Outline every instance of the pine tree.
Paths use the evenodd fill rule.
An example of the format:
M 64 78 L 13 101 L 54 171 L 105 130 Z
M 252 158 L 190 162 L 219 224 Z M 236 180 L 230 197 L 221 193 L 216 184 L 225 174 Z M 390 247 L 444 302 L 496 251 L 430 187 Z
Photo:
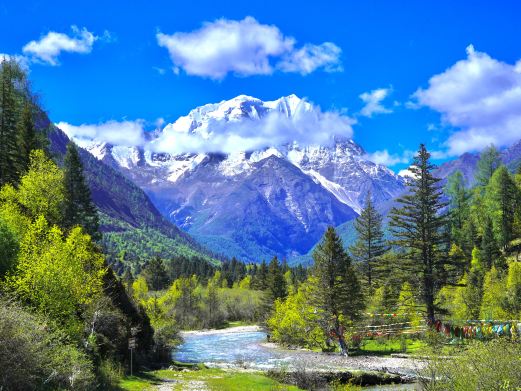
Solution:
M 27 99 L 23 106 L 21 114 L 17 125 L 19 152 L 19 169 L 21 173 L 25 173 L 28 169 L 30 160 L 30 154 L 32 150 L 42 149 L 42 145 L 39 141 L 34 122 L 31 104 Z
M 500 252 L 496 240 L 494 236 L 492 220 L 488 217 L 487 217 L 482 237 L 480 254 L 482 263 L 488 271 L 493 265 L 497 265 L 500 257 Z
M 447 225 L 447 217 L 440 211 L 448 205 L 442 201 L 442 192 L 439 187 L 439 179 L 434 177 L 432 173 L 435 166 L 429 162 L 430 155 L 422 143 L 410 169 L 414 173 L 414 178 L 409 184 L 410 192 L 397 200 L 403 206 L 399 208 L 393 208 L 391 212 L 391 226 L 395 239 L 393 243 L 406 251 L 406 257 L 407 263 L 403 266 L 408 268 L 411 276 L 420 279 L 421 295 L 426 308 L 428 321 L 434 322 L 435 312 L 435 297 L 437 292 L 446 280 L 445 269 L 449 262 L 447 255 L 448 241 L 444 229 Z
M 351 253 L 354 259 L 360 266 L 369 292 L 372 292 L 375 281 L 381 277 L 381 265 L 379 265 L 381 256 L 388 250 L 384 237 L 382 226 L 382 217 L 374 207 L 371 198 L 370 192 L 368 192 L 365 203 L 365 206 L 360 215 L 356 220 L 354 225 L 358 234 L 358 238 L 354 245 L 350 248 Z
M 269 262 L 268 268 L 268 274 L 267 278 L 268 292 L 268 297 L 270 302 L 272 303 L 276 300 L 285 298 L 287 295 L 287 285 L 285 280 L 284 275 L 283 269 L 276 256 Z
M 71 141 L 67 146 L 67 150 L 64 161 L 64 181 L 66 193 L 66 200 L 64 222 L 64 226 L 69 229 L 78 225 L 82 227 L 95 241 L 100 238 L 98 217 L 97 210 L 91 199 L 91 195 L 89 187 L 87 186 L 83 171 L 83 166 L 76 145 Z
M 265 260 L 263 260 L 258 268 L 257 272 L 255 276 L 254 283 L 255 288 L 263 291 L 268 289 L 268 266 Z
M 462 173 L 458 170 L 449 176 L 445 188 L 445 192 L 449 198 L 450 219 L 451 225 L 451 238 L 461 249 L 465 248 L 465 238 L 464 229 L 465 223 L 469 217 L 470 213 L 470 207 L 469 203 L 470 197 L 466 189 Z
M 17 127 L 19 105 L 16 87 L 16 83 L 22 80 L 23 75 L 17 63 L 12 60 L 7 61 L 4 59 L 0 66 L 0 150 L 0 187 L 7 183 L 17 183 L 19 176 L 19 164 L 20 158 L 18 146 Z
M 146 265 L 141 274 L 145 279 L 148 285 L 152 290 L 156 291 L 161 290 L 166 288 L 169 282 L 168 277 L 163 261 L 160 257 L 156 256 Z
M 321 241 L 313 253 L 314 265 L 312 271 L 313 277 L 316 278 L 317 284 L 314 288 L 312 303 L 319 310 L 321 318 L 321 326 L 326 335 L 334 334 L 338 339 L 342 354 L 347 355 L 348 349 L 344 337 L 345 322 L 357 319 L 364 306 L 363 298 L 359 281 L 351 264 L 351 260 L 344 248 L 342 242 L 333 227 L 329 227 Z
M 497 150 L 494 145 L 490 145 L 481 152 L 479 160 L 477 166 L 477 170 L 475 176 L 476 185 L 483 187 L 487 185 L 494 172 L 499 166 L 501 164 L 499 152 Z
M 493 174 L 486 189 L 485 196 L 485 202 L 489 214 L 492 218 L 496 239 L 502 249 L 506 250 L 510 242 L 513 238 L 514 228 L 514 220 L 518 206 L 521 205 L 520 200 L 519 190 L 516 185 L 510 174 L 505 166 L 501 166 Z

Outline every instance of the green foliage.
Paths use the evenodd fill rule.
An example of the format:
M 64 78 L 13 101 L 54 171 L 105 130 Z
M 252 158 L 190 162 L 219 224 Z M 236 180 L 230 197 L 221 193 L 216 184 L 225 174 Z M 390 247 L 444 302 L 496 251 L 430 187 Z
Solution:
M 83 390 L 93 390 L 96 385 L 92 363 L 84 353 L 66 341 L 62 333 L 49 326 L 49 321 L 42 317 L 33 315 L 18 305 L 0 298 L 0 388 L 8 390 Z
M 167 287 L 168 281 L 167 271 L 166 270 L 162 259 L 156 256 L 146 265 L 142 272 L 142 275 L 145 279 L 149 287 L 153 290 L 161 290 Z
M 268 298 L 270 305 L 278 299 L 284 299 L 287 295 L 287 286 L 286 281 L 284 277 L 284 271 L 279 262 L 276 256 L 270 262 L 268 266 L 267 284 Z
M 4 57 L 0 65 L 0 164 L 0 187 L 8 183 L 14 184 L 18 181 L 20 170 L 20 150 L 18 144 L 18 131 L 17 127 L 21 103 L 23 99 L 25 76 L 17 62 L 13 60 L 6 60 Z
M 511 262 L 509 265 L 506 284 L 506 293 L 507 295 L 505 304 L 508 311 L 511 319 L 521 319 L 521 262 Z
M 301 285 L 298 291 L 288 296 L 286 300 L 276 300 L 272 316 L 267 320 L 267 324 L 271 332 L 270 336 L 272 340 L 288 346 L 304 346 L 310 348 L 323 348 L 326 344 L 326 335 L 320 325 L 320 315 L 315 307 L 311 306 L 312 292 L 317 281 L 312 276 L 308 281 Z
M 17 193 L 17 199 L 32 219 L 42 216 L 51 224 L 59 225 L 62 220 L 65 197 L 65 190 L 63 184 L 63 173 L 53 161 L 41 150 L 31 151 L 29 171 L 21 178 L 19 187 Z
M 98 298 L 102 291 L 102 279 L 105 272 L 103 257 L 96 251 L 87 235 L 83 234 L 80 228 L 73 229 L 65 239 L 60 229 L 55 226 L 50 227 L 44 217 L 40 216 L 29 228 L 20 244 L 19 260 L 15 271 L 8 278 L 8 286 L 20 297 L 28 302 L 43 313 L 49 314 L 54 319 L 63 321 L 70 327 L 79 327 L 77 313 Z
M 448 262 L 447 253 L 447 236 L 444 230 L 447 225 L 447 217 L 440 211 L 447 205 L 441 200 L 442 194 L 438 186 L 440 179 L 433 176 L 432 172 L 435 167 L 430 161 L 430 155 L 422 143 L 411 167 L 414 177 L 410 184 L 410 193 L 399 198 L 398 202 L 403 206 L 399 209 L 393 208 L 391 212 L 391 226 L 395 237 L 394 244 L 407 251 L 405 255 L 407 262 L 405 266 L 421 288 L 422 301 L 426 306 L 427 318 L 433 323 L 435 316 L 435 307 L 434 303 L 437 292 L 445 282 Z
M 356 242 L 350 249 L 352 256 L 361 270 L 363 277 L 364 287 L 366 287 L 369 294 L 371 294 L 374 282 L 382 278 L 382 268 L 380 263 L 380 259 L 388 249 L 384 239 L 384 234 L 382 228 L 382 217 L 373 206 L 370 193 L 368 192 L 365 206 L 360 215 L 355 222 L 355 228 L 358 234 L 358 238 Z
M 478 390 L 515 390 L 521 388 L 521 374 L 520 368 L 521 344 L 504 339 L 499 339 L 487 342 L 474 341 L 463 353 L 452 359 L 439 356 L 438 352 L 434 352 L 426 366 L 421 372 L 420 383 L 423 390 L 431 391 L 446 390 L 471 391 Z
M 339 342 L 343 354 L 347 354 L 347 347 L 343 335 L 343 324 L 358 318 L 364 306 L 364 302 L 359 281 L 351 264 L 351 260 L 345 250 L 340 239 L 333 228 L 329 226 L 322 240 L 313 253 L 314 263 L 312 274 L 316 280 L 316 289 L 313 293 L 312 303 L 319 311 L 321 317 L 320 324 L 325 334 L 333 330 Z
M 490 145 L 481 152 L 479 160 L 477 166 L 477 171 L 475 175 L 475 180 L 478 187 L 484 187 L 488 185 L 489 181 L 492 176 L 494 172 L 499 166 L 501 164 L 499 152 L 497 150 L 494 145 Z
M 498 270 L 494 266 L 485 274 L 483 286 L 483 296 L 481 306 L 480 315 L 482 319 L 507 319 L 508 315 L 504 309 L 505 291 L 505 284 Z
M 450 200 L 449 204 L 450 214 L 451 237 L 454 243 L 458 245 L 462 249 L 466 251 L 469 256 L 473 246 L 467 242 L 467 238 L 465 234 L 466 224 L 470 216 L 470 195 L 465 186 L 463 175 L 461 171 L 457 171 L 448 177 L 446 186 L 445 187 L 445 192 L 448 196 Z
M 73 142 L 69 142 L 64 160 L 64 189 L 65 195 L 63 225 L 69 229 L 76 226 L 81 226 L 87 234 L 96 240 L 100 238 L 99 227 L 99 223 L 97 210 L 91 199 L 90 190 L 86 183 L 83 171 L 83 166 L 76 146 Z
M 16 259 L 18 251 L 19 244 L 16 235 L 12 231 L 10 227 L 3 221 L 0 214 L 0 281 L 3 279 L 4 275 L 14 267 L 16 263 Z
M 521 205 L 520 198 L 520 191 L 517 187 L 513 179 L 505 166 L 500 166 L 493 174 L 486 188 L 485 197 L 485 201 L 488 211 L 488 215 L 493 222 L 494 236 L 497 242 L 502 249 L 506 249 L 513 238 L 514 230 L 514 221 L 516 213 L 516 209 Z

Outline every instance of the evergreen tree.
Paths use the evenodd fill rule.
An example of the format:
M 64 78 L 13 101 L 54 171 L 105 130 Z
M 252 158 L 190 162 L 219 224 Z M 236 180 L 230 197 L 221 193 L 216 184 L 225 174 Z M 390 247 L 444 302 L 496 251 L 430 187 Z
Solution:
M 470 207 L 469 203 L 470 197 L 466 189 L 462 173 L 458 170 L 449 176 L 445 188 L 445 192 L 449 198 L 450 219 L 451 227 L 451 238 L 460 248 L 465 249 L 465 239 L 464 226 L 470 215 Z
M 33 119 L 32 106 L 30 102 L 26 101 L 23 106 L 21 114 L 17 125 L 19 152 L 19 168 L 21 173 L 25 173 L 29 167 L 31 150 L 42 149 L 42 146 L 38 139 L 38 137 Z
M 0 66 L 0 166 L 0 187 L 7 183 L 17 183 L 19 176 L 19 167 L 20 155 L 18 146 L 17 127 L 19 104 L 19 98 L 16 89 L 16 84 L 22 80 L 23 74 L 15 61 L 11 60 L 8 61 L 4 59 Z
M 256 289 L 263 290 L 263 291 L 268 289 L 268 266 L 265 260 L 263 260 L 260 265 L 256 274 L 254 281 L 254 285 Z
M 514 228 L 514 221 L 517 209 L 520 204 L 519 190 L 516 185 L 510 174 L 505 166 L 501 166 L 493 174 L 486 189 L 485 198 L 485 202 L 487 206 L 489 216 L 491 216 L 493 223 L 495 236 L 497 241 L 502 249 L 506 250 L 510 242 L 513 238 Z
M 87 186 L 83 171 L 83 166 L 76 145 L 71 141 L 67 146 L 67 151 L 64 160 L 64 182 L 66 194 L 66 204 L 64 210 L 64 226 L 69 229 L 75 226 L 80 226 L 95 240 L 100 239 L 99 226 L 99 221 L 96 207 L 92 201 L 89 187 Z
M 268 268 L 267 284 L 268 286 L 268 298 L 271 303 L 278 299 L 284 299 L 287 295 L 287 286 L 285 278 L 283 269 L 276 256 L 270 261 Z
M 493 265 L 497 265 L 500 254 L 498 246 L 496 240 L 494 236 L 492 220 L 488 217 L 487 217 L 483 233 L 481 244 L 481 250 L 480 252 L 482 263 L 486 268 L 488 271 Z
M 494 172 L 499 166 L 501 164 L 499 152 L 497 150 L 494 145 L 490 145 L 481 152 L 479 160 L 477 166 L 477 170 L 475 176 L 476 185 L 483 187 L 487 185 Z
M 314 264 L 312 274 L 316 281 L 312 302 L 315 307 L 319 309 L 321 327 L 326 335 L 334 334 L 338 339 L 342 354 L 347 355 L 348 349 L 344 337 L 344 328 L 346 322 L 357 319 L 364 305 L 360 284 L 351 264 L 351 259 L 343 247 L 342 242 L 333 227 L 329 227 L 321 241 L 313 253 Z
M 155 256 L 151 261 L 147 263 L 141 274 L 145 279 L 149 288 L 152 290 L 158 291 L 164 289 L 168 286 L 169 282 L 167 273 L 162 258 Z
M 421 295 L 426 308 L 427 318 L 430 322 L 434 322 L 435 306 L 435 297 L 437 292 L 446 280 L 445 270 L 449 262 L 447 255 L 447 238 L 443 229 L 447 226 L 447 217 L 440 211 L 448 205 L 441 201 L 442 193 L 439 187 L 439 179 L 433 176 L 432 172 L 435 166 L 429 162 L 430 155 L 422 143 L 410 169 L 414 173 L 414 178 L 409 184 L 410 192 L 397 200 L 403 206 L 399 208 L 393 208 L 391 212 L 391 225 L 395 239 L 393 243 L 407 251 L 406 255 L 407 263 L 403 265 L 408 268 L 411 276 L 420 280 L 418 284 L 421 288 Z
M 381 267 L 378 268 L 381 256 L 388 250 L 387 246 L 385 242 L 382 227 L 382 217 L 373 206 L 370 192 L 368 192 L 366 199 L 365 206 L 360 215 L 356 220 L 354 225 L 358 234 L 358 238 L 354 245 L 350 248 L 351 253 L 355 261 L 357 261 L 364 277 L 369 292 L 372 292 L 373 287 L 375 280 L 379 278 L 381 273 Z

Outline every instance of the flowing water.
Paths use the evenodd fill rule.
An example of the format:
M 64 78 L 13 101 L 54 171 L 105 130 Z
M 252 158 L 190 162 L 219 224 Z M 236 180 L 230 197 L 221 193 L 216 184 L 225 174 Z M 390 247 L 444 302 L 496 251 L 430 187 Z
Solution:
M 254 331 L 234 332 L 219 331 L 214 333 L 210 332 L 187 334 L 183 336 L 184 341 L 173 353 L 173 359 L 178 361 L 194 363 L 201 362 L 211 366 L 218 366 L 222 367 L 231 366 L 246 366 L 251 368 L 266 369 L 272 368 L 282 364 L 291 359 L 273 349 L 266 348 L 260 344 L 266 341 L 266 333 L 262 331 Z
M 309 370 L 337 370 L 342 371 L 354 369 L 389 371 L 406 375 L 413 375 L 414 369 L 411 360 L 387 357 L 372 357 L 362 356 L 345 358 L 335 354 L 328 354 L 299 350 L 287 350 L 265 344 L 266 340 L 266 333 L 254 327 L 243 327 L 232 329 L 183 333 L 184 342 L 173 351 L 172 356 L 175 361 L 194 363 L 204 363 L 210 367 L 229 368 L 245 368 L 259 370 L 265 370 L 278 367 L 295 368 L 305 368 Z M 383 386 L 368 388 L 372 390 L 415 390 L 414 384 L 403 384 L 398 386 Z

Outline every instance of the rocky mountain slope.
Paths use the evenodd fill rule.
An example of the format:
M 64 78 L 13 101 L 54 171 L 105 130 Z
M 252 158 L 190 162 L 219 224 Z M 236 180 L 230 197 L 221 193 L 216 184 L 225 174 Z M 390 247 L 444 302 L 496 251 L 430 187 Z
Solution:
M 314 245 L 328 225 L 338 225 L 355 218 L 370 190 L 377 204 L 384 203 L 401 193 L 404 188 L 404 180 L 384 166 L 371 162 L 362 148 L 353 141 L 344 137 L 337 137 L 327 145 L 300 146 L 295 141 L 253 151 L 225 153 L 193 153 L 173 154 L 152 152 L 154 143 L 170 132 L 201 135 L 205 139 L 210 139 L 223 129 L 243 123 L 254 124 L 272 113 L 290 118 L 316 109 L 313 105 L 293 95 L 269 102 L 245 96 L 197 108 L 157 133 L 148 135 L 149 141 L 146 147 L 131 147 L 112 145 L 94 140 L 79 143 L 99 160 L 118 170 L 144 190 L 161 213 L 214 251 L 248 260 L 258 261 L 276 255 L 283 257 L 304 254 Z
M 122 261 L 134 266 L 139 262 L 155 255 L 172 256 L 178 255 L 195 256 L 212 259 L 212 253 L 202 246 L 186 233 L 180 229 L 162 215 L 153 204 L 143 190 L 138 187 L 118 171 L 100 162 L 85 150 L 80 149 L 80 154 L 83 163 L 86 176 L 94 202 L 98 208 L 101 219 L 101 229 L 103 233 L 103 243 L 112 261 L 120 260 L 121 255 L 125 252 L 125 257 Z M 50 150 L 55 159 L 60 163 L 63 158 L 69 138 L 64 132 L 49 123 L 46 115 L 42 114 L 39 119 L 38 127 L 42 129 L 49 129 Z

